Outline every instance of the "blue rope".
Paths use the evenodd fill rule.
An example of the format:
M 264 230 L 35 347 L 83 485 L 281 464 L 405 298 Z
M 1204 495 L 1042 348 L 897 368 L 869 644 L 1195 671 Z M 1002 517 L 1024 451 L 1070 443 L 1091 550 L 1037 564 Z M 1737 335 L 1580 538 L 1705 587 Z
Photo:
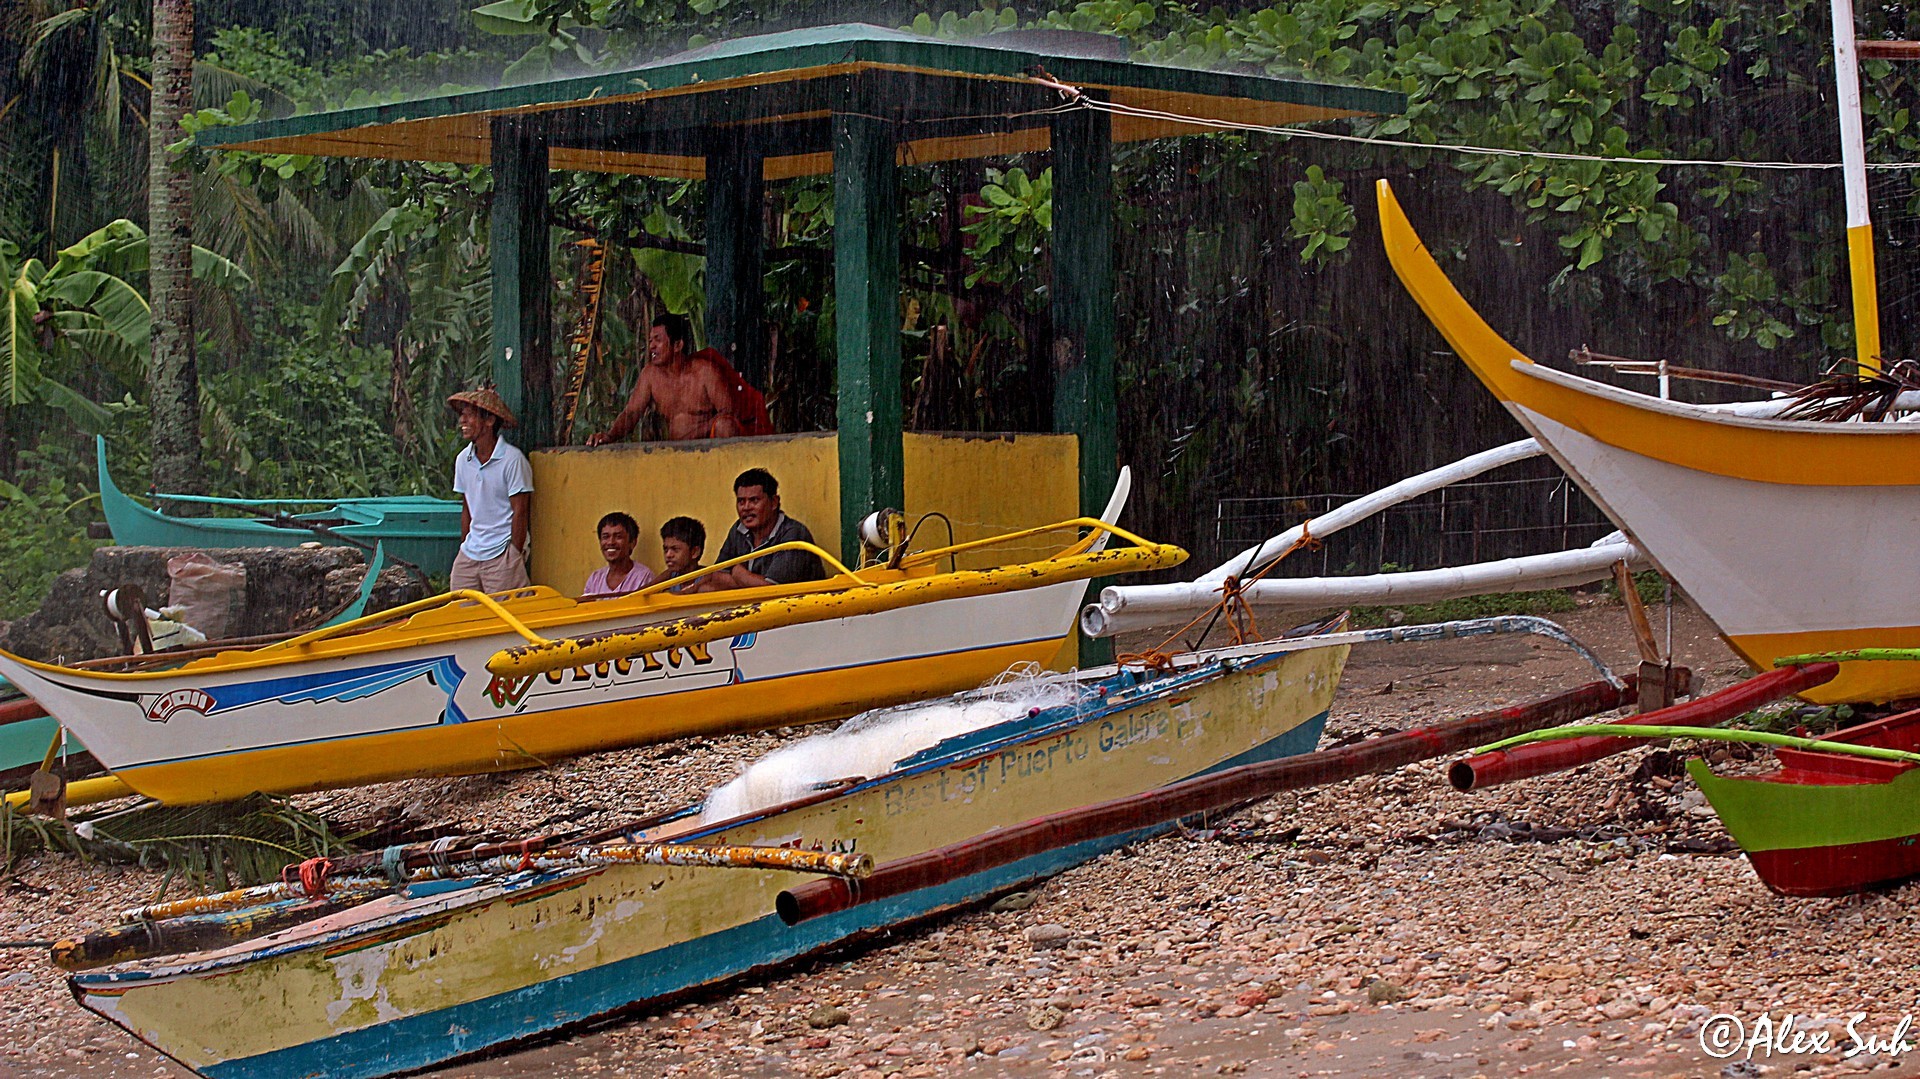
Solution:
M 406 847 L 399 845 L 392 845 L 383 850 L 381 860 L 382 869 L 387 877 L 396 887 L 403 886 L 408 882 L 408 871 L 405 863 Z

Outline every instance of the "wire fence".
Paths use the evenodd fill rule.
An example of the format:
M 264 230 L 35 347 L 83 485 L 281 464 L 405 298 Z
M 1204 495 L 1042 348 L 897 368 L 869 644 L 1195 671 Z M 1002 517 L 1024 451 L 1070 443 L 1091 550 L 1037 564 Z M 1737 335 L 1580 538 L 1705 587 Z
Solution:
M 1563 476 L 1460 483 L 1404 502 L 1320 541 L 1318 549 L 1298 551 L 1283 561 L 1269 576 L 1294 577 L 1366 574 L 1390 570 L 1427 569 L 1584 547 L 1615 529 L 1595 504 Z M 1218 564 L 1261 541 L 1362 496 L 1320 493 L 1217 500 L 1213 540 L 1217 549 L 1210 564 Z

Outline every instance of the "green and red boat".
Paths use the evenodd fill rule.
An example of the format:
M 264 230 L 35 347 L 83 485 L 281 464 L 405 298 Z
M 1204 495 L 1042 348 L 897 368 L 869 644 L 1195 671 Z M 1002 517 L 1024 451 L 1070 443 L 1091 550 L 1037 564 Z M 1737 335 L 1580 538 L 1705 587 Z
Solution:
M 1920 768 L 1913 762 L 1782 747 L 1775 748 L 1780 769 L 1758 777 L 1718 776 L 1701 760 L 1689 761 L 1690 773 L 1765 884 L 1778 894 L 1811 897 L 1844 895 L 1920 875 Z M 1824 736 L 1827 742 L 1910 752 L 1920 751 L 1920 710 L 1913 710 Z

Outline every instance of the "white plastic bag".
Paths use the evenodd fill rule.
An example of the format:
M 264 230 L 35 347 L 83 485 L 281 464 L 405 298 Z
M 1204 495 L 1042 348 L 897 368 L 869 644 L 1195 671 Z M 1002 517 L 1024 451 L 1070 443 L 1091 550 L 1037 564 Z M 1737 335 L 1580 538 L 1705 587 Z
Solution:
M 210 639 L 228 638 L 230 626 L 238 624 L 245 601 L 246 577 L 244 565 L 217 562 L 208 553 L 195 551 L 168 559 L 170 587 L 168 607 L 180 610 L 178 621 L 190 625 Z

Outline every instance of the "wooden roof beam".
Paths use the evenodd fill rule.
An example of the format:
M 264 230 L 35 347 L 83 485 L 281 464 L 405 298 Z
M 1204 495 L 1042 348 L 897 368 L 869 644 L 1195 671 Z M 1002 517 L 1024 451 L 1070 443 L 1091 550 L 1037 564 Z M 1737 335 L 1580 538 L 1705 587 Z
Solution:
M 1857 54 L 1863 59 L 1874 59 L 1898 61 L 1907 61 L 1920 60 L 1920 41 L 1886 40 L 1873 39 L 1856 41 Z

